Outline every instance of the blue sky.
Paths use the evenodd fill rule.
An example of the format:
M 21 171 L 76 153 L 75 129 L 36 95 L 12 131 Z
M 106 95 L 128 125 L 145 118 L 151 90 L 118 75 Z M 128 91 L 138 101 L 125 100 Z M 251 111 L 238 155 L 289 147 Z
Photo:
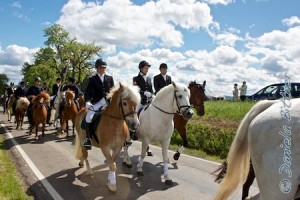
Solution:
M 247 81 L 248 89 L 248 94 L 252 94 L 264 86 L 269 84 L 283 81 L 285 72 L 289 74 L 292 81 L 300 82 L 300 44 L 300 18 L 299 14 L 300 0 L 204 0 L 200 1 L 190 0 L 162 0 L 150 1 L 110 0 L 104 1 L 72 0 L 68 1 L 54 0 L 39 0 L 21 1 L 0 0 L 0 23 L 1 27 L 0 36 L 0 73 L 6 73 L 12 82 L 18 83 L 21 78 L 20 70 L 24 62 L 32 62 L 32 54 L 44 45 L 43 30 L 55 23 L 59 23 L 74 37 L 83 42 L 94 42 L 104 48 L 103 56 L 108 62 L 107 73 L 114 76 L 115 82 L 120 81 L 130 82 L 138 72 L 137 68 L 139 61 L 146 60 L 152 64 L 148 74 L 151 78 L 159 72 L 158 68 L 160 63 L 165 62 L 169 68 L 168 72 L 172 77 L 174 81 L 187 83 L 192 80 L 199 82 L 207 81 L 207 93 L 222 95 L 232 95 L 233 84 Z

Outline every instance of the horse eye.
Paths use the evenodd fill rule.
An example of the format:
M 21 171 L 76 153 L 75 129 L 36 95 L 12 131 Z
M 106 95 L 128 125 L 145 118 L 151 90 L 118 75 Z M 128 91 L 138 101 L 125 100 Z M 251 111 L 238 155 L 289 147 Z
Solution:
M 178 98 L 182 98 L 182 95 L 179 95 Z
M 127 106 L 127 102 L 123 101 L 122 104 L 123 106 Z

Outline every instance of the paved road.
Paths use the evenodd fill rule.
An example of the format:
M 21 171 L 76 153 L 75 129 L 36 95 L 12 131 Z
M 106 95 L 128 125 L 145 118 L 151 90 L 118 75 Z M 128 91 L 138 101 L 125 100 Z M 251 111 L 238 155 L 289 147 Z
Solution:
M 108 173 L 108 167 L 106 166 L 100 149 L 93 148 L 89 155 L 90 164 L 94 172 L 94 176 L 89 176 L 85 174 L 85 168 L 78 168 L 78 162 L 74 156 L 74 146 L 71 144 L 74 138 L 63 135 L 59 135 L 54 127 L 47 126 L 46 136 L 35 141 L 34 136 L 28 134 L 28 125 L 26 122 L 23 130 L 15 130 L 15 123 L 7 123 L 7 116 L 0 113 L 0 133 L 6 134 L 6 146 L 10 150 L 25 181 L 28 185 L 28 189 L 27 193 L 35 196 L 35 199 L 47 200 L 54 199 L 70 199 L 74 200 L 91 199 L 127 199 L 131 200 L 135 199 L 146 200 L 150 199 L 177 200 L 209 200 L 213 198 L 219 185 L 213 182 L 214 177 L 209 173 L 217 168 L 218 164 L 214 162 L 207 161 L 202 159 L 182 155 L 177 163 L 171 162 L 169 166 L 169 172 L 173 182 L 173 186 L 169 186 L 165 185 L 162 175 L 163 171 L 161 154 L 161 150 L 155 147 L 151 147 L 154 157 L 146 157 L 144 165 L 144 176 L 140 177 L 136 175 L 136 167 L 141 144 L 140 142 L 135 142 L 129 151 L 132 156 L 133 167 L 129 169 L 122 165 L 121 158 L 117 160 L 117 193 L 109 192 L 106 186 Z M 235 200 L 241 200 L 241 189 L 230 199 Z M 259 190 L 253 186 L 249 192 L 253 195 Z M 172 158 L 173 152 L 169 151 L 169 157 Z

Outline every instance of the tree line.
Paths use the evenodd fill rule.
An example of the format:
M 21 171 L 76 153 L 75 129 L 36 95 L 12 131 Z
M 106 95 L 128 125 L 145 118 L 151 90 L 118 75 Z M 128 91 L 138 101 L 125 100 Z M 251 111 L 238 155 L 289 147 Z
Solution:
M 77 40 L 77 38 L 71 38 L 68 32 L 59 24 L 55 24 L 52 26 L 44 29 L 44 35 L 47 39 L 44 43 L 45 47 L 33 54 L 34 60 L 32 64 L 25 62 L 22 67 L 21 72 L 24 78 L 22 79 L 29 85 L 33 85 L 34 78 L 38 76 L 41 77 L 43 84 L 52 85 L 55 81 L 59 76 L 64 82 L 67 77 L 73 77 L 79 84 L 83 84 L 86 77 L 90 76 L 94 67 L 94 63 L 95 57 L 99 57 L 102 52 L 102 47 L 98 46 L 93 43 L 82 43 Z M 0 74 L 0 91 L 2 95 L 7 84 L 9 80 L 6 74 Z

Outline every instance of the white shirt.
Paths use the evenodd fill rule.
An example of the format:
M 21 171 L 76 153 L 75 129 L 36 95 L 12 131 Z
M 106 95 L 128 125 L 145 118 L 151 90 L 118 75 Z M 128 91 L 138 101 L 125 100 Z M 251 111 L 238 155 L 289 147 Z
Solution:
M 105 74 L 100 75 L 98 72 L 99 79 L 100 78 L 102 82 L 103 84 L 104 82 L 104 78 Z

